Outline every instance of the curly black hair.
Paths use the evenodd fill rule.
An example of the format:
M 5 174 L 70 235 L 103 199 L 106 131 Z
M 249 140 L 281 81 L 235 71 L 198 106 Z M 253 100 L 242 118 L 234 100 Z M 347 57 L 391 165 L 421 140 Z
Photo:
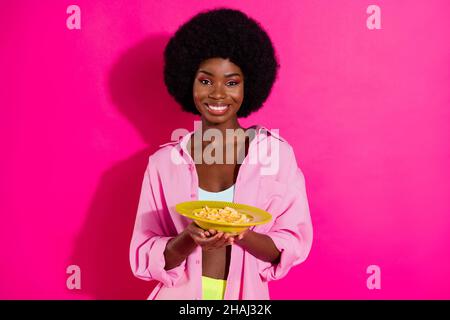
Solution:
M 236 116 L 241 117 L 246 117 L 253 112 L 259 110 L 267 98 L 276 79 L 279 66 L 271 40 L 260 24 L 242 12 L 234 9 L 224 8 L 218 8 L 197 14 L 187 22 L 180 26 L 168 43 L 164 52 L 164 82 L 169 92 L 181 106 L 183 110 L 199 115 L 194 103 L 192 91 L 195 75 L 201 63 L 206 59 L 218 57 L 229 60 L 241 68 L 244 75 L 244 100 Z

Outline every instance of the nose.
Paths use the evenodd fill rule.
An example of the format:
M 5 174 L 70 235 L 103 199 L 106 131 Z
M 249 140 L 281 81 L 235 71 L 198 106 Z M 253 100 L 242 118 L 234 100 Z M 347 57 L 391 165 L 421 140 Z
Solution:
M 225 90 L 224 86 L 220 84 L 213 85 L 209 95 L 210 98 L 220 100 L 218 99 L 223 99 L 226 97 Z

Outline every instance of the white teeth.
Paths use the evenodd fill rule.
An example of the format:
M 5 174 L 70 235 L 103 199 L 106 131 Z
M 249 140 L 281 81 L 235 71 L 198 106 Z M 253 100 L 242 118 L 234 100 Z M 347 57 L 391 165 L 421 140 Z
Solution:
M 209 108 L 215 111 L 222 111 L 226 109 L 227 107 L 228 109 L 228 105 L 208 105 L 208 109 Z

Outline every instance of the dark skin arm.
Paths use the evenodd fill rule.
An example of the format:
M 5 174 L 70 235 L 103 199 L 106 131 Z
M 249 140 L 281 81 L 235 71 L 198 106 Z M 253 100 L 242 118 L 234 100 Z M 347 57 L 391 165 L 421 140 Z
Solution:
M 273 241 L 269 236 L 249 230 L 246 230 L 237 237 L 236 244 L 260 260 L 274 264 L 278 263 L 281 255 L 281 252 L 278 250 Z
M 215 230 L 210 230 L 206 231 L 196 226 L 195 223 L 191 223 L 186 229 L 177 236 L 168 242 L 164 254 L 166 263 L 165 270 L 169 270 L 179 265 L 194 251 L 197 246 L 201 246 L 203 250 L 214 250 L 235 243 L 248 252 L 257 258 L 265 262 L 278 263 L 281 253 L 276 247 L 273 241 L 269 236 L 249 230 L 247 230 L 234 237 L 227 233 L 219 232 Z

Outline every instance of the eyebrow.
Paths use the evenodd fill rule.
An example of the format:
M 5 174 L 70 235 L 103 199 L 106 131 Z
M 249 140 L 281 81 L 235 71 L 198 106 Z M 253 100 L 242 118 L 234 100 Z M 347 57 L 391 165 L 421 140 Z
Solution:
M 227 78 L 234 76 L 241 76 L 241 74 L 237 73 L 231 73 L 223 75 Z M 199 73 L 204 73 L 210 76 L 214 76 L 215 75 L 205 70 L 199 70 Z

